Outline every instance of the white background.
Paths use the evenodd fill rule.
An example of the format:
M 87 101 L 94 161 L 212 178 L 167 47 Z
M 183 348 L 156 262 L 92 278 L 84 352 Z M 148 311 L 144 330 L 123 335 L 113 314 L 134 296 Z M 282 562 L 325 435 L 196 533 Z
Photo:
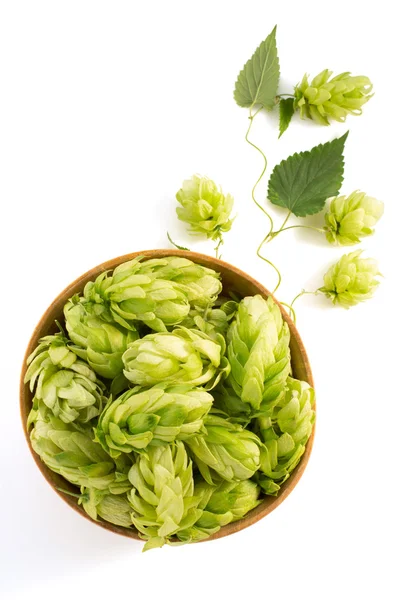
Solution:
M 357 2 L 153 1 L 147 2 L 29 1 L 8 0 L 0 4 L 1 295 L 1 414 L 0 585 L 7 599 L 120 598 L 256 598 L 305 599 L 393 598 L 394 479 L 393 282 L 394 219 L 393 84 L 393 21 L 386 2 Z M 313 75 L 326 68 L 371 76 L 376 94 L 359 117 L 325 128 L 294 120 L 286 134 L 277 142 L 277 114 L 261 116 L 255 120 L 251 137 L 266 150 L 269 161 L 268 175 L 280 159 L 351 130 L 346 145 L 344 194 L 359 188 L 385 201 L 387 209 L 374 237 L 365 241 L 366 255 L 378 258 L 385 277 L 375 299 L 348 311 L 333 308 L 324 298 L 306 297 L 297 305 L 298 325 L 310 357 L 318 394 L 318 415 L 315 447 L 307 471 L 289 499 L 262 522 L 231 537 L 208 543 L 141 553 L 141 544 L 105 531 L 74 513 L 50 488 L 34 465 L 23 436 L 18 409 L 18 379 L 24 351 L 34 326 L 53 298 L 72 280 L 99 262 L 131 251 L 167 247 L 166 229 L 180 242 L 211 254 L 212 244 L 192 241 L 176 218 L 174 195 L 183 180 L 196 172 L 207 174 L 235 196 L 236 223 L 227 237 L 222 257 L 272 287 L 273 273 L 254 254 L 268 224 L 250 199 L 250 190 L 261 169 L 260 157 L 243 139 L 248 124 L 247 113 L 233 102 L 233 84 L 241 67 L 277 22 L 282 92 L 290 92 L 306 71 Z M 276 297 L 289 302 L 301 288 L 317 289 L 324 271 L 348 249 L 332 248 L 317 232 L 286 232 L 267 248 L 267 254 L 282 270 L 284 282 Z M 267 177 L 256 193 L 264 201 Z M 283 213 L 271 208 L 280 224 Z M 322 215 L 306 222 L 320 223 Z

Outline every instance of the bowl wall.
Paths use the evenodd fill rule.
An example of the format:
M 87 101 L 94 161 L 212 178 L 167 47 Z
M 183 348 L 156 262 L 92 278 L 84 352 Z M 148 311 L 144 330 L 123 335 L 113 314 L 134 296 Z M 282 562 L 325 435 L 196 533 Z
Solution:
M 31 409 L 33 396 L 28 387 L 23 381 L 26 370 L 26 359 L 36 347 L 40 338 L 56 331 L 55 319 L 63 323 L 63 306 L 70 297 L 77 293 L 81 293 L 85 284 L 94 279 L 101 273 L 114 268 L 120 264 L 139 256 L 147 258 L 162 258 L 168 256 L 181 256 L 221 273 L 224 292 L 233 291 L 243 297 L 258 294 L 267 298 L 270 292 L 257 281 L 242 271 L 231 265 L 220 260 L 198 253 L 175 250 L 149 250 L 142 252 L 137 252 L 112 259 L 92 269 L 74 281 L 56 298 L 43 315 L 33 333 L 27 348 L 21 376 L 20 389 L 20 405 L 22 422 L 26 438 L 34 460 L 47 481 L 64 501 L 86 518 L 92 520 L 78 503 L 77 499 L 60 492 L 57 487 L 75 492 L 76 488 L 48 468 L 32 449 L 26 425 L 28 415 Z M 239 521 L 226 525 L 206 541 L 223 537 L 248 527 L 268 514 L 284 501 L 300 479 L 305 469 L 311 453 L 314 435 L 314 429 L 301 460 L 287 481 L 283 484 L 277 497 L 266 497 L 262 503 Z M 313 387 L 313 379 L 305 348 L 293 322 L 278 301 L 284 320 L 289 324 L 291 336 L 290 345 L 293 377 L 308 382 Z M 135 531 L 120 527 L 104 521 L 92 521 L 98 525 L 106 529 L 131 538 L 140 539 Z

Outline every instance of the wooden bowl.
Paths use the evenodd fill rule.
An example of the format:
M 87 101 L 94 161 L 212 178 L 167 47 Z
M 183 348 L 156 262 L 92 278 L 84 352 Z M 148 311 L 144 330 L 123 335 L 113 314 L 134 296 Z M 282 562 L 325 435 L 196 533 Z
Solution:
M 114 268 L 124 262 L 142 255 L 147 258 L 162 258 L 168 256 L 178 256 L 186 258 L 221 273 L 224 291 L 232 290 L 242 296 L 260 294 L 267 299 L 269 292 L 265 287 L 244 272 L 229 264 L 217 259 L 198 253 L 175 250 L 151 250 L 142 252 L 136 252 L 112 259 L 97 266 L 84 274 L 68 286 L 53 302 L 45 312 L 35 329 L 27 347 L 20 380 L 20 406 L 22 422 L 27 442 L 37 466 L 49 484 L 64 501 L 86 519 L 92 520 L 78 503 L 77 499 L 58 491 L 57 486 L 75 493 L 76 488 L 46 466 L 32 448 L 26 424 L 28 415 L 31 409 L 33 396 L 24 380 L 26 369 L 26 359 L 36 347 L 40 338 L 57 330 L 55 320 L 64 323 L 63 308 L 67 300 L 76 293 L 81 293 L 86 283 L 96 278 L 100 273 Z M 226 536 L 250 526 L 267 515 L 283 502 L 299 481 L 305 469 L 311 453 L 314 434 L 314 429 L 301 460 L 287 481 L 283 484 L 277 497 L 266 496 L 262 503 L 240 520 L 226 525 L 208 539 L 210 540 Z M 313 387 L 312 374 L 304 346 L 293 322 L 278 302 L 284 319 L 289 325 L 291 336 L 290 343 L 293 377 L 306 381 Z M 104 521 L 93 521 L 96 525 L 127 537 L 140 540 L 135 530 L 120 527 Z

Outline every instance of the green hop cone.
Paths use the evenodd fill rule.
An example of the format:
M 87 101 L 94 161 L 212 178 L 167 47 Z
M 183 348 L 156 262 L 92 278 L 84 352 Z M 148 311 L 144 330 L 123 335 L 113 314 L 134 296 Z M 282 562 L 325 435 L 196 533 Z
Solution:
M 288 325 L 284 323 L 278 306 L 270 296 L 266 302 L 261 296 L 257 295 L 252 297 L 246 297 L 240 302 L 237 314 L 228 331 L 227 337 L 228 343 L 228 356 L 231 367 L 231 373 L 228 379 L 233 388 L 242 401 L 248 404 L 256 411 L 269 411 L 281 397 L 284 392 L 286 378 L 290 372 L 290 352 L 289 348 L 290 336 Z
M 128 493 L 128 497 L 131 507 L 131 513 L 133 524 L 140 533 L 142 538 L 147 540 L 144 550 L 162 546 L 166 543 L 171 543 L 171 538 L 184 529 L 190 528 L 202 514 L 202 510 L 198 509 L 199 498 L 194 496 L 194 484 L 192 466 L 192 462 L 189 458 L 182 442 L 151 448 L 139 456 L 129 472 L 129 479 L 133 487 Z
M 114 320 L 126 329 L 135 330 L 136 321 L 141 321 L 155 331 L 165 331 L 170 327 L 180 323 L 188 314 L 191 306 L 211 306 L 215 301 L 222 288 L 218 273 L 210 269 L 195 264 L 190 260 L 177 257 L 169 257 L 161 259 L 151 259 L 144 262 L 141 257 L 119 265 L 112 274 L 102 273 L 94 282 L 90 282 L 85 286 L 84 293 L 85 300 L 109 308 Z
M 231 513 L 232 517 L 228 522 L 235 521 L 242 518 L 249 512 L 259 505 L 259 499 L 260 489 L 251 479 L 237 482 L 233 481 L 231 482 L 223 481 L 211 491 L 211 495 L 207 503 L 204 507 L 205 513 L 211 513 L 215 519 L 216 515 L 227 514 Z M 200 482 L 200 486 L 207 489 L 213 487 L 204 482 Z M 199 495 L 198 485 L 195 494 Z M 204 513 L 199 521 L 202 524 Z
M 181 189 L 177 192 L 176 197 L 180 205 L 176 210 L 179 219 L 184 222 L 190 224 L 190 231 L 194 234 L 204 234 L 210 239 L 215 241 L 221 238 L 223 233 L 229 231 L 233 221 L 230 217 L 233 207 L 234 200 L 230 194 L 224 195 L 214 182 L 206 177 L 194 175 L 191 179 L 184 181 Z
M 86 488 L 82 487 L 81 490 L 82 493 L 79 502 L 83 507 L 86 512 L 92 519 L 97 520 L 99 516 L 104 520 L 113 524 L 124 527 L 132 527 L 131 511 L 131 507 L 126 494 L 115 495 L 108 490 L 99 490 L 92 488 Z
M 360 242 L 362 238 L 373 234 L 375 225 L 382 215 L 384 210 L 384 203 L 359 191 L 355 191 L 349 196 L 338 196 L 332 200 L 329 209 L 325 216 L 326 224 L 326 237 L 330 243 L 342 245 L 352 245 Z
M 198 329 L 209 335 L 211 337 L 213 333 L 218 333 L 225 335 L 238 308 L 238 303 L 232 300 L 224 300 L 220 298 L 218 300 L 212 308 L 205 308 L 197 307 L 190 310 L 189 314 L 186 318 L 180 325 L 192 329 Z
M 123 327 L 132 331 L 136 329 L 136 322 L 141 321 L 155 331 L 166 331 L 166 327 L 174 325 L 180 322 L 187 316 L 190 307 L 185 293 L 170 281 L 156 279 L 152 276 L 139 273 L 140 267 L 140 261 L 132 260 L 117 267 L 111 276 L 107 273 L 103 273 L 93 282 L 88 282 L 84 289 L 84 296 L 87 301 L 101 305 L 108 306 L 114 320 Z
M 141 264 L 141 272 L 150 276 L 172 282 L 180 290 L 186 295 L 188 301 L 193 308 L 200 307 L 206 309 L 212 306 L 216 300 L 222 289 L 220 278 L 220 274 L 213 270 L 195 263 L 188 259 L 180 257 L 171 256 L 161 259 L 152 259 L 145 261 Z
M 315 416 L 313 408 L 315 395 L 313 388 L 306 383 L 289 377 L 287 381 L 287 387 L 285 395 L 275 408 L 271 417 L 262 417 L 258 419 L 260 434 L 262 440 L 260 472 L 263 474 L 258 477 L 259 483 L 266 494 L 277 495 L 281 484 L 289 477 L 304 453 L 306 444 L 312 432 Z
M 68 345 L 68 341 L 61 333 L 53 335 L 43 337 L 35 351 L 29 356 L 27 361 L 28 367 L 24 381 L 30 383 L 30 390 L 35 392 L 32 411 L 28 423 L 34 422 L 39 411 L 44 417 L 49 412 L 66 423 L 77 420 L 84 424 L 98 415 L 101 411 L 103 404 L 106 400 L 103 395 L 103 384 L 97 380 L 95 373 L 86 362 L 80 360 Z
M 244 425 L 248 424 L 252 418 L 251 407 L 248 403 L 244 402 L 241 399 L 227 381 L 220 383 L 212 392 L 214 399 L 214 408 L 222 412 L 233 422 L 240 423 Z
M 214 414 L 209 414 L 204 421 L 206 433 L 189 438 L 185 442 L 192 453 L 194 461 L 207 483 L 214 485 L 212 470 L 227 481 L 250 479 L 258 469 L 260 462 L 260 441 L 256 435 L 240 426 Z
M 183 385 L 160 384 L 148 389 L 143 389 L 136 387 L 126 392 L 114 401 L 109 403 L 101 415 L 95 432 L 97 439 L 105 450 L 112 456 L 116 458 L 122 453 L 128 453 L 146 448 L 151 442 L 157 445 L 173 441 L 177 439 L 184 439 L 199 432 L 203 425 L 203 418 L 208 412 L 211 407 L 213 399 L 210 394 L 201 389 L 197 389 L 187 384 Z
M 113 493 L 118 494 L 126 492 L 130 487 L 127 475 L 131 462 L 128 457 L 123 457 L 117 461 L 112 460 L 99 444 L 93 440 L 91 431 L 85 430 L 77 430 L 73 424 L 65 424 L 59 419 L 52 417 L 47 421 L 37 420 L 30 434 L 32 446 L 43 462 L 53 471 L 59 474 L 72 484 L 102 490 L 108 489 Z
M 309 85 L 307 74 L 295 88 L 295 109 L 299 109 L 302 118 L 309 118 L 321 125 L 329 125 L 329 119 L 344 122 L 348 114 L 358 115 L 362 114 L 362 107 L 372 96 L 372 84 L 369 78 L 364 76 L 353 76 L 348 72 L 342 73 L 335 77 L 331 78 L 332 72 L 328 70 L 324 70 L 313 79 Z
M 195 496 L 201 499 L 197 508 L 204 510 L 202 514 L 193 526 L 178 533 L 177 536 L 182 542 L 193 542 L 203 540 L 217 532 L 221 527 L 242 518 L 250 511 L 259 505 L 259 496 L 260 490 L 257 484 L 250 480 L 235 482 L 231 482 L 223 481 L 217 486 L 210 485 L 205 482 L 199 482 L 195 487 Z
M 139 336 L 137 331 L 128 330 L 113 322 L 110 314 L 106 316 L 108 321 L 94 313 L 92 305 L 86 302 L 82 302 L 76 295 L 65 304 L 64 311 L 66 328 L 71 340 L 78 346 L 72 350 L 80 357 L 87 361 L 93 370 L 102 377 L 113 379 L 122 372 L 123 368 L 122 356 L 130 343 L 136 340 Z
M 124 367 L 124 376 L 136 385 L 149 386 L 162 382 L 169 382 L 188 383 L 197 386 L 205 385 L 208 390 L 214 387 L 218 382 L 223 374 L 227 375 L 230 369 L 228 360 L 223 356 L 225 351 L 225 341 L 221 335 L 216 336 L 218 343 L 199 330 L 193 330 L 182 327 L 175 329 L 172 333 L 166 332 L 150 334 L 139 340 L 133 342 L 123 356 Z
M 331 267 L 324 276 L 324 286 L 318 289 L 335 303 L 347 309 L 355 305 L 372 297 L 379 282 L 376 277 L 380 275 L 378 268 L 377 260 L 360 258 L 362 249 L 342 256 L 340 260 Z

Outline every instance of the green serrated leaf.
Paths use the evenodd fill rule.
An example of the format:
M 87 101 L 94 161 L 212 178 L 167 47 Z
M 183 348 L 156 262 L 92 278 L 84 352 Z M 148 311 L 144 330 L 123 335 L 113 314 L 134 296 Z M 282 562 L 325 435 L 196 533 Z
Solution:
M 281 99 L 279 106 L 279 115 L 280 119 L 279 126 L 279 139 L 288 127 L 293 115 L 295 111 L 294 106 L 294 97 L 289 97 L 291 98 Z
M 343 152 L 348 133 L 330 142 L 316 146 L 312 150 L 294 154 L 275 167 L 270 178 L 268 188 L 268 198 L 273 204 L 286 208 L 296 216 L 301 217 L 319 212 L 323 209 L 327 198 L 338 195 L 343 180 L 344 162 Z
M 273 30 L 268 36 L 260 45 L 241 71 L 235 84 L 234 97 L 236 102 L 239 106 L 251 108 L 256 105 L 260 105 L 267 110 L 271 110 L 275 103 L 275 99 L 277 92 L 280 74 L 280 70 L 276 44 L 276 25 Z

